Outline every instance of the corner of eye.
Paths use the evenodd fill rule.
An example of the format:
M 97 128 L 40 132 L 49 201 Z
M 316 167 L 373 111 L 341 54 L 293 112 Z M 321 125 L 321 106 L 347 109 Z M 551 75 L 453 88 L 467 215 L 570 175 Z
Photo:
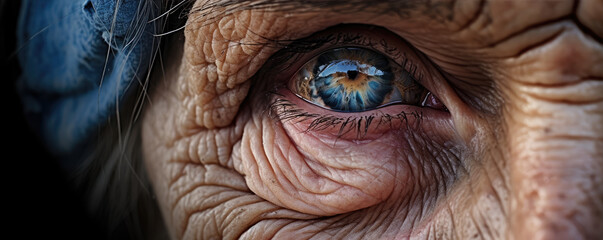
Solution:
M 451 113 L 453 125 L 458 136 L 462 140 L 466 143 L 471 142 L 478 132 L 479 126 L 483 125 L 481 122 L 481 118 L 469 107 L 465 105 L 455 106 L 454 109 L 449 109 Z
M 463 141 L 468 142 L 476 132 L 476 126 L 481 125 L 478 114 L 474 110 L 474 109 L 461 99 L 461 98 L 447 81 L 442 80 L 435 84 L 435 81 L 428 83 L 433 88 L 431 91 L 442 103 L 448 111 L 450 113 L 452 124 L 456 133 Z
M 446 86 L 446 89 L 443 89 L 444 93 L 441 100 L 450 114 L 452 123 L 454 130 L 460 139 L 465 142 L 469 142 L 476 133 L 477 126 L 482 125 L 480 118 L 473 108 L 472 108 L 462 100 L 459 97 L 453 90 Z

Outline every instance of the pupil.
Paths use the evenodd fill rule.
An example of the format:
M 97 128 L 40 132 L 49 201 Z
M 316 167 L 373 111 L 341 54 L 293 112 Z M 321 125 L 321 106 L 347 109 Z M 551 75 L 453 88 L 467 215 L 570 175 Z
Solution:
M 354 70 L 348 70 L 347 73 L 348 79 L 353 80 L 355 80 L 358 74 L 358 71 Z

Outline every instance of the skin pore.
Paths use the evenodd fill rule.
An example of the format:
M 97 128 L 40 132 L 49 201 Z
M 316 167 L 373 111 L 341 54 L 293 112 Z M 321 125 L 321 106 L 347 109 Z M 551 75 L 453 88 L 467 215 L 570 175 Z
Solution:
M 603 234 L 603 34 L 601 1 L 398 1 L 378 3 L 359 1 L 291 1 L 230 3 L 218 1 L 195 1 L 181 39 L 170 44 L 163 72 L 156 72 L 150 102 L 144 114 L 142 132 L 144 160 L 166 224 L 172 238 L 199 239 L 264 239 L 268 238 L 371 239 L 431 238 L 436 239 L 591 239 Z M 325 49 L 347 46 L 365 47 L 385 55 L 409 73 L 434 96 L 426 106 L 396 104 L 364 112 L 335 112 L 311 104 L 299 98 L 285 87 L 304 63 Z M 309 127 L 316 117 L 288 119 L 291 109 L 341 120 L 318 129 Z M 318 40 L 321 46 L 303 50 L 293 47 Z M 324 36 L 357 36 L 360 41 L 336 37 L 326 42 Z M 341 127 L 347 118 L 354 119 L 355 127 Z

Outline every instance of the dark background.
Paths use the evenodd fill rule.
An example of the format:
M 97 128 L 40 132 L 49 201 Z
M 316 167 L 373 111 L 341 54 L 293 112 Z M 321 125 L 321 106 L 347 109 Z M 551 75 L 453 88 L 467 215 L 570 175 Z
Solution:
M 2 136 L 4 151 L 1 160 L 3 176 L 3 184 L 6 188 L 1 191 L 3 206 L 6 212 L 0 215 L 9 224 L 2 227 L 9 231 L 4 233 L 12 238 L 22 239 L 41 238 L 47 239 L 56 237 L 60 239 L 103 239 L 107 236 L 93 220 L 85 214 L 85 208 L 80 194 L 72 189 L 71 182 L 63 172 L 57 161 L 46 151 L 34 132 L 28 128 L 26 120 L 23 114 L 21 102 L 17 94 L 15 84 L 21 71 L 18 64 L 15 54 L 17 50 L 15 38 L 16 24 L 20 1 L 12 0 L 1 0 L 0 5 L 0 52 L 2 88 L 5 97 L 3 103 L 5 107 L 1 115 L 4 122 L 0 127 L 4 129 Z

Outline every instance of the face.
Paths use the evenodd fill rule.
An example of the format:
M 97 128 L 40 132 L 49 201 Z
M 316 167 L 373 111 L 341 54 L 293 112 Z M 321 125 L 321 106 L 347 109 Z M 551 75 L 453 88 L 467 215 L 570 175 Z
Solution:
M 280 1 L 270 5 L 197 1 L 190 12 L 182 41 L 171 44 L 163 72 L 156 74 L 155 85 L 143 119 L 143 155 L 165 222 L 173 238 L 294 238 L 397 239 L 409 238 L 562 239 L 591 239 L 603 235 L 603 24 L 603 2 L 592 1 L 459 1 L 370 3 L 365 1 L 322 3 Z

